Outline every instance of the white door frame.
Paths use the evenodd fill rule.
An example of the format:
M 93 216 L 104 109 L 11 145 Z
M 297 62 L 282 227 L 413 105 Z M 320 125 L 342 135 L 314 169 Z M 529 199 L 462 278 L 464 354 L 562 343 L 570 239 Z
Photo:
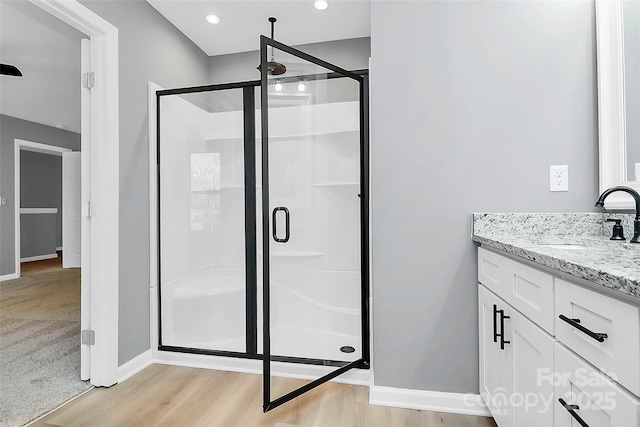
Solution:
M 82 185 L 89 185 L 91 197 L 90 206 L 90 229 L 91 241 L 89 250 L 91 255 L 90 282 L 91 291 L 90 304 L 91 330 L 95 331 L 95 344 L 91 346 L 91 384 L 98 386 L 111 386 L 118 381 L 118 294 L 119 272 L 119 130 L 118 29 L 75 0 L 28 0 L 34 4 L 90 37 L 91 47 L 91 71 L 95 73 L 95 85 L 91 89 L 90 135 L 87 139 L 90 143 L 90 182 Z
M 49 155 L 62 156 L 62 152 L 68 152 L 73 151 L 70 149 L 51 145 L 29 141 L 18 139 L 14 139 L 14 194 L 15 202 L 14 225 L 15 235 L 14 240 L 15 245 L 14 249 L 15 253 L 15 273 L 11 277 L 16 278 L 20 278 L 21 268 L 21 257 L 20 253 L 21 247 L 21 218 L 20 214 L 21 206 L 21 190 L 20 167 L 21 151 L 31 151 Z

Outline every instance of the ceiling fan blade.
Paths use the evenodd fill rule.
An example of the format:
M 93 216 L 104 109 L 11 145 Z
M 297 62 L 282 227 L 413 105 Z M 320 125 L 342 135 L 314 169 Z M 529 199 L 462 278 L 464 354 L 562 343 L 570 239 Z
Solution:
M 0 75 L 5 75 L 21 77 L 22 75 L 21 71 L 16 67 L 12 65 L 6 64 L 0 64 Z

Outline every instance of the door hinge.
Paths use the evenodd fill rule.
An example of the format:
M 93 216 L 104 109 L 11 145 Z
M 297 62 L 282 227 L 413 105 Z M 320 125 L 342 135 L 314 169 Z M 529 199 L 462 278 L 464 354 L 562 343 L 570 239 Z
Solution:
M 92 211 L 93 207 L 91 201 L 85 201 L 82 207 L 82 216 L 87 218 L 91 218 L 93 213 Z
M 82 84 L 84 88 L 90 89 L 94 87 L 95 85 L 95 72 L 87 72 L 89 73 L 84 73 L 82 77 Z
M 94 345 L 95 343 L 95 331 L 93 330 L 82 330 L 81 333 L 81 344 L 86 345 Z

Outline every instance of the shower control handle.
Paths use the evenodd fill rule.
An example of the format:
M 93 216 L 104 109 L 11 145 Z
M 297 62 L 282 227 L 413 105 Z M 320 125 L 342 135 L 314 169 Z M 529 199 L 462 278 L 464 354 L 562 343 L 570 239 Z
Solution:
M 289 210 L 285 207 L 275 207 L 272 213 L 273 235 L 273 239 L 277 242 L 281 243 L 285 243 L 289 241 L 290 235 L 290 215 Z M 285 214 L 285 237 L 281 239 L 278 237 L 277 228 L 277 222 L 276 220 L 278 211 L 283 211 Z

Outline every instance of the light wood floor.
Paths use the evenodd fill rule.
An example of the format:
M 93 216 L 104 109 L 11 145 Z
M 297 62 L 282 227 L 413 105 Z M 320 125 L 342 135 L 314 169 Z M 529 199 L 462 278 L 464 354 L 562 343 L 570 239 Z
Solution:
M 110 388 L 96 388 L 34 424 L 36 426 L 227 426 L 276 426 L 281 427 L 304 426 L 358 426 L 495 427 L 493 420 L 489 418 L 374 406 L 368 404 L 368 387 L 331 383 L 327 383 L 266 414 L 262 414 L 262 389 L 261 376 L 257 375 L 161 365 L 152 365 L 126 381 Z M 276 378 L 272 386 L 272 395 L 277 396 L 304 383 L 304 381 Z

